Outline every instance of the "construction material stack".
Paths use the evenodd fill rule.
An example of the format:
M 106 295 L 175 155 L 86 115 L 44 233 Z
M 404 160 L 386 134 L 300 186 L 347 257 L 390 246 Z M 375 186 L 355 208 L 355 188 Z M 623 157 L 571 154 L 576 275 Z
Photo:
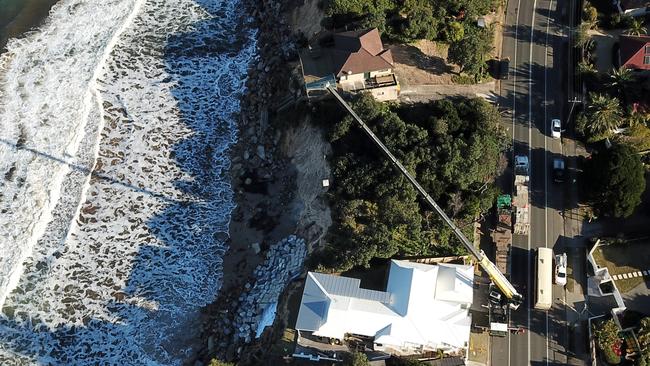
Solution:
M 527 156 L 519 155 L 515 157 L 515 178 L 513 204 L 515 215 L 515 220 L 513 229 L 514 234 L 523 235 L 528 235 L 530 227 L 529 189 L 529 183 L 530 179 L 529 174 L 529 161 Z
M 497 220 L 495 228 L 491 235 L 495 248 L 495 263 L 498 269 L 508 278 L 510 274 L 510 252 L 512 244 L 512 207 L 511 196 L 507 195 L 502 195 L 497 198 L 497 210 L 496 214 Z

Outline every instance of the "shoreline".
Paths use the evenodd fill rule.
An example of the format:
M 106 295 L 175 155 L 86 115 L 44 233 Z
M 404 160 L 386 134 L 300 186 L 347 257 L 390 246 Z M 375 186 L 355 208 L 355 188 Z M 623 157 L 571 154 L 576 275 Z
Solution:
M 321 186 L 322 179 L 331 178 L 326 156 L 332 152 L 322 130 L 310 123 L 309 110 L 305 107 L 302 74 L 297 70 L 300 64 L 296 46 L 301 37 L 291 29 L 296 28 L 292 18 L 301 4 L 291 0 L 242 0 L 251 23 L 258 31 L 258 54 L 249 65 L 245 91 L 241 98 L 241 107 L 238 120 L 239 138 L 230 151 L 231 161 L 230 178 L 236 207 L 231 213 L 229 228 L 228 250 L 223 258 L 223 276 L 218 298 L 205 308 L 202 315 L 201 339 L 203 343 L 186 364 L 191 365 L 206 365 L 214 358 L 226 361 L 239 360 L 239 365 L 262 364 L 266 359 L 270 348 L 281 335 L 289 321 L 288 299 L 302 288 L 297 280 L 306 274 L 303 263 L 319 244 L 331 224 L 330 210 L 324 195 L 327 189 Z M 277 306 L 274 322 L 256 339 L 254 333 L 265 312 Z M 275 304 L 269 300 L 277 297 Z
M 4 54 L 7 50 L 6 45 L 9 40 L 15 38 L 20 38 L 30 31 L 43 25 L 48 17 L 52 8 L 59 0 L 47 0 L 43 1 L 35 0 L 22 0 L 20 9 L 12 16 L 8 18 L 6 22 L 0 23 L 0 55 Z

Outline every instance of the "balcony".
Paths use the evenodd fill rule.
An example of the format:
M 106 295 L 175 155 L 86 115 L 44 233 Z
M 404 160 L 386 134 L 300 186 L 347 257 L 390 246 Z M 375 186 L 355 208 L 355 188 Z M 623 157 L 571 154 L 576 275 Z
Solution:
M 397 85 L 397 81 L 394 74 L 390 74 L 386 75 L 378 76 L 367 78 L 362 81 L 354 81 L 356 82 L 348 81 L 340 82 L 339 85 L 342 90 L 347 91 L 358 91 L 371 89 L 384 87 L 395 86 Z

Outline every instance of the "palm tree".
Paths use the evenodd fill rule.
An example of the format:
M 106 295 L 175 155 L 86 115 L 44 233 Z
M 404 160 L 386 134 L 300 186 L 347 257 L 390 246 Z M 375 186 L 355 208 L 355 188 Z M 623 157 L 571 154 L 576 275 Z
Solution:
M 608 134 L 621 125 L 622 121 L 622 112 L 620 108 L 620 104 L 618 99 L 601 94 L 590 94 L 590 101 L 587 107 L 587 115 L 589 123 L 588 128 L 593 136 Z
M 643 24 L 642 20 L 635 19 L 631 22 L 629 27 L 625 33 L 629 35 L 634 35 L 639 36 L 645 34 L 646 34 L 647 31 Z
M 650 119 L 648 114 L 647 114 L 643 112 L 638 111 L 631 113 L 627 120 L 629 126 L 632 127 L 641 125 L 642 126 L 647 126 Z
M 585 47 L 591 38 L 589 32 L 593 24 L 586 22 L 582 22 L 577 28 L 574 37 L 573 42 L 574 40 L 574 46 L 581 48 Z
M 625 67 L 621 67 L 612 71 L 609 76 L 608 86 L 618 91 L 620 97 L 622 98 L 623 104 L 627 105 L 628 97 L 628 88 L 633 84 L 635 80 L 635 76 L 631 70 Z
M 623 67 L 618 68 L 613 70 L 611 73 L 610 72 L 608 86 L 621 90 L 630 83 L 634 80 L 634 75 L 630 69 Z

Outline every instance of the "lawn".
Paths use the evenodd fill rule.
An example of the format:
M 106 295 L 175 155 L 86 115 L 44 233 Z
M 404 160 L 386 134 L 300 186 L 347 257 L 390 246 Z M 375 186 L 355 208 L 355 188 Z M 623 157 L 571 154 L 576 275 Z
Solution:
M 594 258 L 599 266 L 608 268 L 610 275 L 620 274 L 646 270 L 650 269 L 650 243 L 647 239 L 642 241 L 637 241 L 620 244 L 614 244 L 606 246 L 599 246 L 594 252 Z M 624 293 L 644 282 L 643 276 L 629 279 L 615 280 L 616 285 L 620 292 Z

